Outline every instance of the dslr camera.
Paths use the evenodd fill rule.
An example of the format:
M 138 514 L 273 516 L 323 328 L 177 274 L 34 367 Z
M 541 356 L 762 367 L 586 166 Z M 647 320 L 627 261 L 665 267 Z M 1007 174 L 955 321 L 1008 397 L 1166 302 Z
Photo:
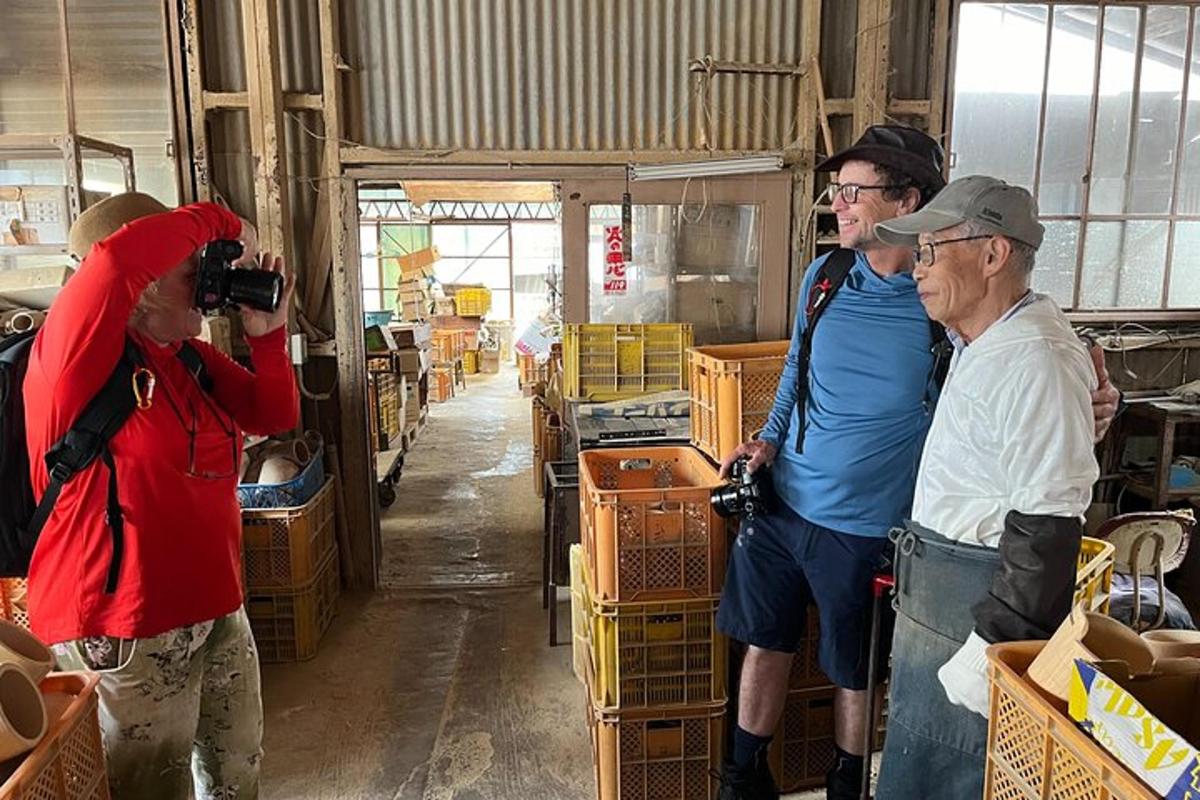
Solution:
M 729 482 L 713 490 L 710 495 L 711 506 L 721 517 L 745 516 L 749 518 L 767 511 L 769 506 L 764 468 L 751 473 L 748 469 L 749 458 L 744 456 L 734 461 L 730 468 Z
M 283 279 L 280 274 L 269 270 L 238 268 L 231 264 L 243 254 L 242 243 L 231 240 L 218 240 L 209 243 L 203 251 L 197 276 L 195 306 L 205 313 L 217 311 L 226 307 L 237 307 L 244 306 L 264 312 L 273 312 L 278 309 L 283 291 Z

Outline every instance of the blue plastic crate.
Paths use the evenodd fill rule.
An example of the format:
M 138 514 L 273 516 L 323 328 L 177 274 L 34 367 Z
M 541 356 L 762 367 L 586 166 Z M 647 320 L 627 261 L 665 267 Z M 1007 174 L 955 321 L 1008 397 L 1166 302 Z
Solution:
M 385 326 L 389 324 L 393 317 L 393 312 L 390 310 L 386 311 L 372 311 L 364 312 L 364 319 L 365 327 L 380 326 Z
M 282 508 L 302 506 L 315 496 L 322 486 L 325 478 L 323 459 L 323 454 L 319 449 L 315 456 L 298 476 L 290 481 L 278 484 L 248 484 L 240 485 L 237 490 L 239 501 L 242 508 Z

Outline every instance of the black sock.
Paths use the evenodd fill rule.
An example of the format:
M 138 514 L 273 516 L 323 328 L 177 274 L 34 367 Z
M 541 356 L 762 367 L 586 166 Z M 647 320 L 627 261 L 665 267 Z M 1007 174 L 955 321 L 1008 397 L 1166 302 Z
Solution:
M 739 772 L 750 772 L 755 768 L 758 755 L 767 747 L 772 740 L 771 736 L 761 737 L 749 732 L 739 726 L 735 729 L 733 748 L 733 765 Z
M 844 750 L 835 744 L 836 759 L 834 770 L 840 773 L 855 776 L 861 776 L 865 760 L 864 756 L 856 755 L 850 753 Z

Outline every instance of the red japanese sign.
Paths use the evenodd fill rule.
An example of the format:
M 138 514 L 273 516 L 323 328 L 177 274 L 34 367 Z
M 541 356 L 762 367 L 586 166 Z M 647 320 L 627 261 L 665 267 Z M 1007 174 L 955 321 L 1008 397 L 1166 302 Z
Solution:
M 603 290 L 604 294 L 625 294 L 627 290 L 626 264 L 623 253 L 623 237 L 622 226 L 618 225 L 605 226 L 605 266 Z

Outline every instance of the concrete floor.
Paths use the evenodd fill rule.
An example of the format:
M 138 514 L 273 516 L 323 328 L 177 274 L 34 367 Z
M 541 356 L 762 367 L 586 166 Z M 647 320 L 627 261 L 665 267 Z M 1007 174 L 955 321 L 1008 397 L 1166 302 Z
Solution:
M 550 649 L 540 599 L 541 505 L 532 488 L 529 402 L 518 393 L 514 369 L 495 376 L 470 376 L 465 394 L 431 408 L 430 423 L 407 460 L 394 505 L 383 513 L 382 590 L 369 595 L 344 595 L 336 618 L 315 659 L 303 664 L 266 666 L 263 670 L 266 723 L 263 800 L 589 800 L 594 797 L 590 742 L 583 716 L 583 690 L 571 674 L 569 645 Z M 569 608 L 564 590 L 559 624 L 569 628 Z
M 514 369 L 495 376 L 469 376 L 467 391 L 449 402 L 431 406 L 430 422 L 407 460 L 393 507 L 383 512 L 382 590 L 368 596 L 343 596 L 337 617 L 315 660 L 301 664 L 263 667 L 266 726 L 263 793 L 265 800 L 385 799 L 406 800 L 490 800 L 494 798 L 585 800 L 593 795 L 590 744 L 582 714 L 583 690 L 571 674 L 569 646 L 549 649 L 540 597 L 541 507 L 532 487 L 529 403 L 517 390 Z M 562 624 L 570 626 L 564 593 Z

